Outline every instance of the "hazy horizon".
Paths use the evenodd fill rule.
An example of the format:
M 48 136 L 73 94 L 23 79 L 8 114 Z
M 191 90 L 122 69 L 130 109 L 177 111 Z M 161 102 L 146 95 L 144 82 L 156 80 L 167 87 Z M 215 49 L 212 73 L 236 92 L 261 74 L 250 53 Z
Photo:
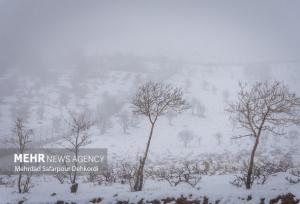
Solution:
M 36 1 L 32 0 L 26 1 L 16 1 L 0 0 L 0 62 L 1 68 L 28 67 L 42 67 L 48 64 L 62 64 L 72 58 L 77 58 L 81 55 L 87 56 L 96 55 L 110 55 L 118 53 L 129 55 L 147 57 L 164 57 L 174 59 L 201 62 L 236 62 L 271 61 L 299 61 L 300 42 L 299 38 L 300 28 L 298 21 L 300 15 L 298 11 L 300 7 L 300 1 L 253 1 L 249 2 L 233 1 L 220 2 L 214 1 L 154 1 L 71 1 L 67 0 L 57 1 Z

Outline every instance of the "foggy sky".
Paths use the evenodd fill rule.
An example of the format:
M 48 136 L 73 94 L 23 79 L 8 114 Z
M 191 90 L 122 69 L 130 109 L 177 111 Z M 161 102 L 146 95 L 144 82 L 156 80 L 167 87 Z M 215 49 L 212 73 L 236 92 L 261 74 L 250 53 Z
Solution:
M 0 0 L 0 67 L 11 66 L 34 65 L 40 62 L 49 63 L 54 62 L 58 63 L 68 56 L 78 52 L 88 55 L 99 54 L 125 53 L 146 56 L 163 56 L 198 61 L 211 61 L 218 62 L 227 61 L 240 62 L 274 60 L 299 60 L 300 42 L 300 1 L 295 0 L 237 1 L 145 1 L 132 1 L 54 0 Z

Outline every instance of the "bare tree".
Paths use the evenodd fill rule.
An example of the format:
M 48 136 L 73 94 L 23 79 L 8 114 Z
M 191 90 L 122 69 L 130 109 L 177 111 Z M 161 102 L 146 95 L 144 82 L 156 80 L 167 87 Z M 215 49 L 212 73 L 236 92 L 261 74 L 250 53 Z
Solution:
M 23 119 L 19 118 L 17 118 L 13 129 L 12 131 L 14 135 L 13 140 L 12 142 L 17 145 L 18 150 L 20 154 L 24 154 L 26 150 L 28 147 L 28 145 L 31 141 L 30 137 L 34 134 L 32 129 L 26 129 Z M 20 193 L 24 193 L 28 192 L 30 188 L 31 178 L 32 174 L 31 173 L 27 173 L 25 178 L 23 180 L 23 172 L 20 170 L 19 173 L 17 186 L 18 184 L 18 192 Z M 20 169 L 25 165 L 23 161 L 22 160 L 19 164 Z
M 195 115 L 199 117 L 205 117 L 206 108 L 205 107 L 199 99 L 195 98 L 193 98 L 190 103 L 191 105 L 192 116 L 193 115 Z
M 79 154 L 80 148 L 90 143 L 90 136 L 88 133 L 88 131 L 94 123 L 94 122 L 89 119 L 86 112 L 74 113 L 70 112 L 70 120 L 68 121 L 67 122 L 70 128 L 70 132 L 71 133 L 66 136 L 64 136 L 65 141 L 69 144 L 67 148 L 70 152 L 74 153 L 75 159 L 74 166 L 76 167 L 74 172 L 69 171 L 69 176 L 71 184 L 71 191 L 72 193 L 76 193 L 78 188 L 78 183 L 76 183 L 77 175 L 77 171 L 78 161 L 77 161 Z
M 117 113 L 118 121 L 120 124 L 122 128 L 124 134 L 125 134 L 129 133 L 126 131 L 129 129 L 130 123 L 130 117 L 128 112 L 127 111 L 124 111 L 120 112 L 118 115 Z
M 106 133 L 107 129 L 111 127 L 112 125 L 111 119 L 121 108 L 121 104 L 118 102 L 116 97 L 112 96 L 108 93 L 104 93 L 103 96 L 103 101 L 98 105 L 97 109 L 98 119 L 97 123 L 100 129 L 100 134 L 102 135 Z
M 179 139 L 183 142 L 185 148 L 187 148 L 188 144 L 193 140 L 195 136 L 193 132 L 189 130 L 183 130 L 179 132 L 178 135 Z
M 166 116 L 168 120 L 169 125 L 172 126 L 172 122 L 174 118 L 175 118 L 177 114 L 175 112 L 171 111 L 167 113 Z
M 287 87 L 278 81 L 272 82 L 267 81 L 263 83 L 256 83 L 250 88 L 246 85 L 240 84 L 240 90 L 238 94 L 238 102 L 229 106 L 226 110 L 231 114 L 231 119 L 237 121 L 240 127 L 248 133 L 234 138 L 250 137 L 254 138 L 255 142 L 251 152 L 251 155 L 248 167 L 246 186 L 247 190 L 251 188 L 251 178 L 253 171 L 255 154 L 262 134 L 264 132 L 268 132 L 274 135 L 280 135 L 284 134 L 283 129 L 288 125 L 294 124 L 299 125 L 300 123 L 300 99 L 295 96 L 295 94 L 291 93 Z
M 160 116 L 172 111 L 179 113 L 183 111 L 188 108 L 186 101 L 183 98 L 183 93 L 182 89 L 178 88 L 174 88 L 170 85 L 164 85 L 166 84 L 151 82 L 151 81 L 138 88 L 137 92 L 132 101 L 132 103 L 134 106 L 134 113 L 143 115 L 147 117 L 150 123 L 150 132 L 144 155 L 139 162 L 139 166 L 135 175 L 133 191 L 141 191 L 143 186 L 143 181 L 144 167 L 147 157 L 153 133 L 154 128 L 157 121 Z

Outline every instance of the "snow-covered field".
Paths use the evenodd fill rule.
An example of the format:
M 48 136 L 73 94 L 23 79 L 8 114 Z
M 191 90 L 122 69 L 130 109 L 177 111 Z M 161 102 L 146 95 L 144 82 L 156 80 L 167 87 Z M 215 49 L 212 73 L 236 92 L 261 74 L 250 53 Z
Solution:
M 48 69 L 46 73 L 25 74 L 18 70 L 7 70 L 0 78 L 0 84 L 3 90 L 0 102 L 0 124 L 2 145 L 7 145 L 11 134 L 14 118 L 19 115 L 25 118 L 28 126 L 34 130 L 33 142 L 37 144 L 58 147 L 64 144 L 62 137 L 67 131 L 68 126 L 65 122 L 68 118 L 68 111 L 88 110 L 91 118 L 98 120 L 96 124 L 89 132 L 91 136 L 91 143 L 87 147 L 108 148 L 108 164 L 114 166 L 122 161 L 136 163 L 137 159 L 144 151 L 149 131 L 149 125 L 147 119 L 142 116 L 133 116 L 130 101 L 138 86 L 149 80 L 169 83 L 184 90 L 185 97 L 193 108 L 179 115 L 167 115 L 159 118 L 151 143 L 147 167 L 154 167 L 183 161 L 204 160 L 210 155 L 230 155 L 223 158 L 223 162 L 233 166 L 238 165 L 248 158 L 253 142 L 250 138 L 231 139 L 241 133 L 230 120 L 224 110 L 228 103 L 235 101 L 239 81 L 251 84 L 256 81 L 265 80 L 280 80 L 289 87 L 291 91 L 300 95 L 300 76 L 294 74 L 300 64 L 295 63 L 237 64 L 206 64 L 171 61 L 139 60 L 139 66 L 145 67 L 142 72 L 137 69 L 130 70 L 121 68 L 138 66 L 131 62 L 121 61 L 111 65 L 111 61 L 105 62 L 100 66 L 86 69 L 78 69 L 77 65 L 67 66 L 63 69 Z M 254 185 L 250 191 L 230 184 L 234 177 L 233 172 L 225 172 L 212 175 L 204 175 L 195 188 L 185 184 L 181 184 L 174 187 L 163 181 L 147 178 L 144 190 L 140 192 L 131 192 L 128 184 L 115 183 L 106 185 L 100 185 L 82 180 L 79 185 L 78 193 L 72 195 L 69 191 L 69 184 L 60 184 L 57 179 L 47 176 L 34 177 L 33 181 L 34 185 L 29 193 L 21 194 L 17 193 L 16 185 L 0 185 L 0 203 L 14 203 L 24 199 L 26 203 L 53 203 L 59 200 L 70 201 L 80 203 L 88 203 L 93 197 L 100 197 L 104 199 L 101 203 L 113 203 L 119 200 L 128 200 L 134 203 L 143 198 L 150 200 L 183 195 L 195 198 L 206 196 L 212 201 L 221 200 L 221 203 L 259 203 L 261 198 L 273 198 L 281 194 L 290 192 L 300 198 L 300 184 L 290 184 L 285 178 L 286 172 L 277 173 L 269 177 L 264 185 Z M 281 137 L 269 135 L 264 136 L 258 150 L 258 154 L 271 160 L 278 160 L 278 155 L 283 157 L 289 154 L 295 167 L 300 165 L 300 146 L 299 127 L 288 127 L 286 136 Z M 188 131 L 192 132 L 193 137 L 186 147 L 178 136 L 181 131 Z M 122 116 L 129 122 L 124 132 Z M 252 195 L 252 200 L 246 201 L 247 195 Z M 110 67 L 102 70 L 101 66 Z M 249 71 L 249 66 L 255 67 Z M 243 155 L 239 160 L 238 155 Z M 55 197 L 50 195 L 56 193 Z
M 44 178 L 37 178 L 33 181 L 36 183 L 34 188 L 27 194 L 18 194 L 15 187 L 11 187 L 1 188 L 0 195 L 3 202 L 1 203 L 17 203 L 17 201 L 24 200 L 28 203 L 54 203 L 58 200 L 62 200 L 70 202 L 83 203 L 81 204 L 87 203 L 94 198 L 103 198 L 102 203 L 115 203 L 120 200 L 125 201 L 129 200 L 132 203 L 136 203 L 144 197 L 144 201 L 151 201 L 155 199 L 161 199 L 169 197 L 179 197 L 182 195 L 186 197 L 199 198 L 208 197 L 210 202 L 214 203 L 216 200 L 220 200 L 220 203 L 250 203 L 256 204 L 263 198 L 265 198 L 267 203 L 270 198 L 274 198 L 281 194 L 283 194 L 291 192 L 299 198 L 300 196 L 299 185 L 290 185 L 284 178 L 284 173 L 275 174 L 265 185 L 256 185 L 250 190 L 235 187 L 229 183 L 232 178 L 232 175 L 212 176 L 204 176 L 196 189 L 183 184 L 176 187 L 171 187 L 167 182 L 161 182 L 147 181 L 144 190 L 141 192 L 130 192 L 130 191 L 127 185 L 117 184 L 106 186 L 96 185 L 89 183 L 82 183 L 77 193 L 75 194 L 69 193 L 69 184 L 58 184 L 58 181 L 48 177 Z M 247 200 L 248 195 L 252 195 L 252 199 L 248 201 Z M 50 195 L 56 193 L 55 197 Z

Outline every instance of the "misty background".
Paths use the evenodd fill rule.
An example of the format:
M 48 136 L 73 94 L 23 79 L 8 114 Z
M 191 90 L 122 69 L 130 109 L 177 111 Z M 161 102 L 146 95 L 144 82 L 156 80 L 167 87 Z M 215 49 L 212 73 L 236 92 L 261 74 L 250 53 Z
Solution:
M 0 0 L 0 41 L 1 69 L 16 67 L 30 69 L 40 69 L 47 66 L 73 62 L 73 60 L 83 55 L 103 55 L 119 53 L 142 56 L 155 57 L 165 57 L 183 60 L 189 60 L 197 62 L 237 62 L 270 61 L 298 61 L 300 48 L 299 34 L 300 2 L 295 0 L 283 1 L 276 0 L 258 1 L 228 1 L 224 2 L 214 1 L 99 1 L 90 0 L 86 1 L 78 0 L 48 1 L 50 0 L 40 1 L 34 0 L 20 1 Z
M 288 87 L 290 92 L 300 96 L 300 11 L 300 0 L 251 0 L 247 1 L 233 0 L 220 1 L 214 0 L 150 0 L 105 1 L 99 0 L 0 0 L 0 147 L 12 147 L 11 139 L 16 136 L 13 131 L 17 118 L 23 118 L 26 129 L 33 129 L 29 146 L 38 147 L 65 147 L 66 142 L 63 137 L 74 135 L 74 128 L 70 124 L 72 113 L 84 112 L 92 125 L 87 133 L 90 141 L 85 147 L 90 148 L 107 148 L 109 165 L 112 171 L 118 172 L 125 163 L 131 164 L 134 168 L 139 155 L 143 155 L 149 132 L 149 124 L 146 117 L 134 114 L 132 100 L 138 88 L 148 81 L 159 82 L 183 89 L 183 97 L 191 108 L 180 114 L 173 111 L 160 117 L 155 128 L 147 163 L 151 167 L 161 167 L 167 169 L 181 168 L 181 164 L 188 161 L 210 165 L 212 174 L 197 175 L 204 178 L 204 182 L 199 185 L 203 195 L 215 194 L 222 197 L 228 202 L 234 203 L 226 196 L 238 198 L 235 203 L 248 202 L 249 192 L 239 190 L 231 184 L 230 174 L 235 173 L 245 165 L 254 142 L 252 137 L 231 139 L 244 133 L 238 126 L 237 122 L 232 122 L 224 110 L 229 104 L 238 101 L 239 81 L 251 86 L 257 82 L 277 80 Z M 289 163 L 284 170 L 300 162 L 300 131 L 299 126 L 292 125 L 285 128 L 285 135 L 273 135 L 264 130 L 257 152 L 260 161 Z M 38 185 L 26 196 L 31 203 L 48 200 L 69 199 L 68 184 L 57 185 L 59 181 L 53 180 L 34 180 Z M 253 202 L 258 203 L 260 198 L 270 198 L 283 192 L 294 192 L 300 197 L 297 185 L 291 185 L 285 179 L 285 173 L 270 177 L 272 181 L 265 186 L 255 187 Z M 120 200 L 115 195 L 129 195 L 127 186 L 112 188 L 108 185 L 90 185 L 91 183 L 80 183 L 80 192 L 77 198 L 80 204 L 103 191 L 102 196 Z M 15 203 L 26 198 L 16 193 L 16 189 L 2 185 L 4 180 L 0 177 L 0 196 Z M 150 181 L 149 195 L 154 196 L 168 191 L 161 191 L 163 185 L 159 182 L 152 185 Z M 179 193 L 186 189 L 190 196 L 191 189 L 181 186 L 177 189 L 170 185 L 169 191 Z M 137 194 L 131 194 L 138 200 Z M 198 189 L 192 192 L 199 193 Z
M 192 124 L 183 124 L 183 129 L 187 129 L 191 126 L 203 123 L 220 125 L 217 132 L 208 133 L 214 135 L 221 132 L 229 138 L 232 133 L 229 124 L 225 124 L 224 108 L 227 102 L 235 98 L 239 80 L 251 83 L 264 80 L 279 80 L 288 85 L 293 92 L 299 93 L 300 80 L 299 57 L 300 50 L 299 1 L 228 1 L 224 2 L 212 1 L 85 1 L 78 0 L 46 1 L 29 0 L 22 1 L 0 0 L 0 116 L 1 136 L 6 139 L 11 133 L 11 127 L 16 117 L 24 117 L 36 130 L 36 138 L 59 138 L 63 131 L 64 117 L 67 111 L 82 108 L 87 110 L 97 119 L 98 129 L 94 135 L 123 134 L 118 128 L 120 121 L 129 120 L 132 127 L 143 127 L 136 124 L 140 120 L 131 115 L 130 100 L 138 85 L 150 80 L 167 82 L 183 88 L 189 100 L 194 106 L 189 114 L 196 115 L 201 119 L 188 118 Z M 109 141 L 103 145 L 109 145 Z M 133 131 L 132 135 L 138 134 Z

